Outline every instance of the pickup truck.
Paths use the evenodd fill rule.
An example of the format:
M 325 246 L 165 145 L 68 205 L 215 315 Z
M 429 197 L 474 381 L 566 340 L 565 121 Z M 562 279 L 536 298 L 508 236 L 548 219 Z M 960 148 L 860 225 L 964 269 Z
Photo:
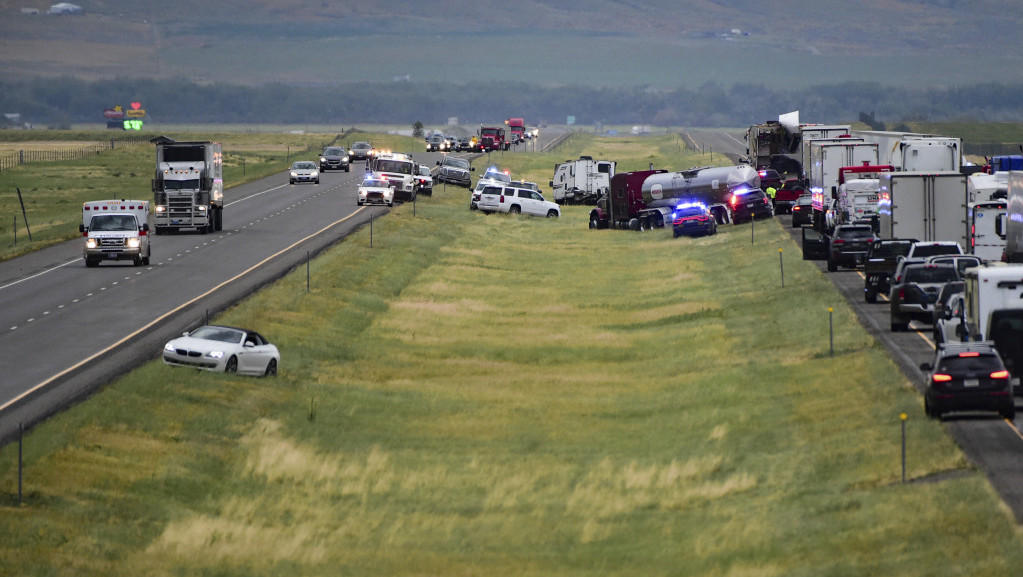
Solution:
M 939 292 L 945 283 L 957 281 L 960 277 L 954 265 L 950 264 L 911 263 L 904 266 L 901 277 L 894 280 L 889 294 L 890 316 L 891 332 L 906 331 L 911 320 L 927 323 L 933 322 L 933 308 Z
M 917 239 L 878 239 L 873 242 L 867 253 L 864 263 L 864 295 L 866 303 L 876 303 L 878 293 L 887 294 L 890 288 L 890 279 L 898 264 L 900 257 L 904 257 Z

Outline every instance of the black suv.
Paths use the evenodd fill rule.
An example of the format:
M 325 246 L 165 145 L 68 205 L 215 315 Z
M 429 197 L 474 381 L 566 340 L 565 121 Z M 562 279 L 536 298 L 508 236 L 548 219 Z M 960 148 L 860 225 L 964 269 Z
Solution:
M 854 268 L 863 264 L 868 250 L 877 238 L 870 225 L 836 225 L 829 241 L 827 264 L 827 270 L 831 272 L 837 271 L 839 266 Z
M 359 141 L 361 142 L 355 142 L 350 148 L 349 155 L 350 153 L 350 160 L 368 160 L 370 156 L 370 152 L 373 150 L 373 146 L 368 142 Z
M 773 207 L 771 202 L 763 191 L 759 189 L 753 189 L 744 191 L 737 191 L 733 193 L 729 201 L 729 206 L 732 211 L 732 223 L 738 223 L 752 220 L 755 218 L 771 218 L 774 216 Z
M 350 171 L 350 159 L 347 151 L 342 147 L 331 146 L 324 149 L 319 158 L 320 171 L 335 170 L 341 170 Z
M 919 368 L 927 373 L 925 385 L 925 412 L 929 417 L 941 419 L 942 414 L 959 411 L 995 411 L 1008 420 L 1015 419 L 1015 406 L 1010 375 L 992 342 L 973 342 L 969 343 L 942 343 L 937 346 L 933 363 L 922 363 Z

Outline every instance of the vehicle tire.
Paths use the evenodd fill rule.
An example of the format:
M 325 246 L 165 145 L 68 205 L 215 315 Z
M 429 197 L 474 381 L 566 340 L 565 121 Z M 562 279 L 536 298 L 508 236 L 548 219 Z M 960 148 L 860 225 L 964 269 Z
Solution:
M 238 362 L 236 357 L 232 355 L 228 360 L 225 366 L 224 373 L 237 373 L 238 366 Z
M 289 180 L 289 184 L 292 185 L 296 184 L 295 183 L 295 181 L 293 180 Z
M 836 263 L 834 263 L 830 258 L 827 262 L 827 269 L 829 272 L 833 272 L 837 271 L 838 267 Z
M 215 224 L 214 231 L 222 231 L 223 227 L 223 208 L 218 208 L 214 211 L 215 219 Z
M 589 229 L 591 230 L 595 230 L 599 228 L 599 221 L 595 218 L 591 217 L 589 221 Z
M 679 231 L 677 230 L 673 230 L 673 238 L 679 238 L 681 235 Z
M 314 183 L 318 185 L 319 183 L 320 185 L 320 180 L 318 179 L 316 179 Z
M 345 173 L 350 172 L 350 165 L 345 167 Z
M 513 205 L 509 207 L 509 213 L 512 214 L 520 214 L 521 212 L 521 208 L 517 205 Z
M 146 257 L 143 257 L 142 261 L 142 265 L 145 266 L 149 266 L 150 264 L 150 256 L 147 255 Z
M 1014 421 L 1015 417 L 1016 411 L 1014 404 L 1006 408 L 1002 411 L 1000 413 L 1005 419 L 1010 421 Z
M 553 210 L 549 210 L 547 214 L 547 218 L 558 218 L 559 216 L 558 212 L 552 209 Z
M 940 417 L 933 409 L 930 404 L 925 395 L 925 415 L 929 418 L 935 419 Z
M 873 304 L 877 302 L 877 290 L 870 288 L 866 288 L 864 294 L 865 302 Z
M 268 364 L 265 371 L 264 376 L 271 377 L 277 377 L 278 368 L 277 359 L 271 359 Z
M 163 228 L 164 227 L 154 227 L 154 234 L 157 235 L 162 235 L 164 231 Z
M 908 322 L 898 322 L 894 320 L 890 322 L 890 327 L 892 332 L 903 332 L 908 330 Z
M 99 266 L 99 261 L 95 259 L 91 259 L 87 258 L 85 260 L 85 266 L 90 268 Z

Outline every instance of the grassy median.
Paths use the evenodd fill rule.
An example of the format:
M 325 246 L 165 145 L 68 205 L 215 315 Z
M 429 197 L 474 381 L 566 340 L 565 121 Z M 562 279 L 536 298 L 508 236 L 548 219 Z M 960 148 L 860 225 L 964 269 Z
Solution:
M 802 262 L 788 232 L 774 221 L 723 227 L 715 237 L 672 239 L 670 232 L 589 231 L 585 207 L 565 207 L 561 220 L 469 213 L 465 189 L 438 187 L 432 196 L 375 222 L 371 248 L 368 229 L 360 231 L 312 263 L 310 292 L 303 269 L 226 312 L 216 321 L 256 328 L 282 348 L 281 375 L 275 379 L 228 377 L 150 363 L 33 431 L 26 441 L 25 504 L 15 503 L 17 447 L 0 452 L 0 573 L 24 575 L 703 575 L 707 576 L 1018 575 L 1023 555 L 1018 529 L 981 472 L 972 469 L 939 425 L 924 419 L 921 400 L 813 263 Z M 502 164 L 517 173 L 542 175 L 553 159 L 508 155 Z M 908 412 L 908 484 L 901 483 L 899 413 Z M 652 142 L 620 143 L 623 158 L 646 156 Z M 609 144 L 580 137 L 565 145 L 589 150 Z M 834 308 L 834 354 L 829 345 L 828 307 Z

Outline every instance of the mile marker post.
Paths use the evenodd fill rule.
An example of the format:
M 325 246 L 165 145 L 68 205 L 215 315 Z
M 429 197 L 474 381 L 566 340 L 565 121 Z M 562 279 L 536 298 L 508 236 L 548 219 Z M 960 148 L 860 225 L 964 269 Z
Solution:
M 829 322 L 829 335 L 830 351 L 830 355 L 832 356 L 834 355 L 833 336 L 833 308 L 828 306 Z
M 781 277 L 781 285 L 784 289 L 784 273 L 782 253 L 783 253 L 783 249 L 779 247 L 778 251 L 779 255 L 779 262 Z
M 906 423 L 908 416 L 904 411 L 899 415 L 901 422 L 901 427 L 902 445 L 901 449 L 902 471 L 902 483 L 905 484 L 906 480 Z

